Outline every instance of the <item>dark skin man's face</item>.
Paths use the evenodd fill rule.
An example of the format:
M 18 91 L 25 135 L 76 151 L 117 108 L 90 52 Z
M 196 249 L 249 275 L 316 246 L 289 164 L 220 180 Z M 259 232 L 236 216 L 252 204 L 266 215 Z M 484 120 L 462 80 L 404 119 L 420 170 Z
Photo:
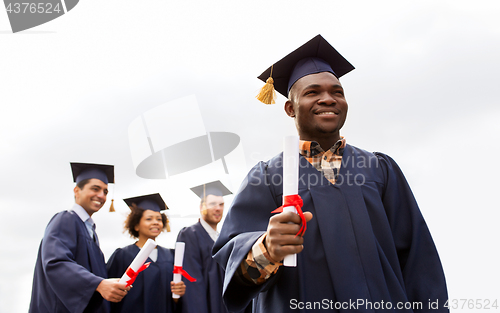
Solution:
M 293 86 L 291 90 L 291 99 L 285 103 L 285 111 L 289 116 L 294 117 L 300 140 L 317 141 L 325 151 L 335 144 L 336 141 L 340 139 L 340 130 L 344 124 L 347 115 L 348 107 L 342 86 L 337 78 L 332 74 L 328 72 L 323 72 L 315 74 L 307 75 L 298 80 Z

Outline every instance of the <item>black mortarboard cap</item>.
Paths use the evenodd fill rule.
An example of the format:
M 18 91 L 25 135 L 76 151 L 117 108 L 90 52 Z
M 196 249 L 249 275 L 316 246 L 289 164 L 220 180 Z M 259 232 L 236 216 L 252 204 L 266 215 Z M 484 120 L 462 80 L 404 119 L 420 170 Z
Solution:
M 135 197 L 124 199 L 124 200 L 129 207 L 133 204 L 140 208 L 144 210 L 150 210 L 159 212 L 169 209 L 158 192 L 154 194 L 152 194 Z
M 221 196 L 225 196 L 233 193 L 227 188 L 219 181 L 219 180 L 204 184 L 194 187 L 190 188 L 196 195 L 202 199 L 205 196 L 210 195 Z
M 112 165 L 97 164 L 85 163 L 77 163 L 74 162 L 70 163 L 72 171 L 74 182 L 78 183 L 83 180 L 95 178 L 100 180 L 106 184 L 114 183 L 114 166 Z
M 274 81 L 274 89 L 284 96 L 288 98 L 288 93 L 292 85 L 300 78 L 311 74 L 323 72 L 330 72 L 338 78 L 355 69 L 345 58 L 320 35 L 317 35 L 306 43 L 277 62 L 261 74 L 258 78 L 265 82 L 270 76 Z

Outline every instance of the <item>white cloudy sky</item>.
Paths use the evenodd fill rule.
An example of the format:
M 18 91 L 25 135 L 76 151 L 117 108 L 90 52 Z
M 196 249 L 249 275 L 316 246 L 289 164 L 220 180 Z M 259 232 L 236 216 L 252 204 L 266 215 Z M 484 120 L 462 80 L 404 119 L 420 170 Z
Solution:
M 73 199 L 69 161 L 116 164 L 117 185 L 112 189 L 118 213 L 106 213 L 109 203 L 95 217 L 106 258 L 115 248 L 133 242 L 121 232 L 122 219 L 127 209 L 120 199 L 150 192 L 162 192 L 171 209 L 172 232 L 158 238 L 160 244 L 171 247 L 180 228 L 197 220 L 180 216 L 197 213 L 197 199 L 188 191 L 189 181 L 202 181 L 206 172 L 194 171 L 161 181 L 141 179 L 135 175 L 128 139 L 128 127 L 132 121 L 146 111 L 172 100 L 192 94 L 196 95 L 206 130 L 231 132 L 240 135 L 241 142 L 237 150 L 244 162 L 231 178 L 233 191 L 241 174 L 258 161 L 267 159 L 280 151 L 282 136 L 295 133 L 293 123 L 282 111 L 283 98 L 274 106 L 263 106 L 253 98 L 261 84 L 255 77 L 273 63 L 320 32 L 357 68 L 342 79 L 351 110 L 343 134 L 350 143 L 368 150 L 385 152 L 396 159 L 408 178 L 440 252 L 452 299 L 500 299 L 498 260 L 499 219 L 497 195 L 500 185 L 497 181 L 500 132 L 500 112 L 498 92 L 500 65 L 500 5 L 497 1 L 425 0 L 337 1 L 229 1 L 110 0 L 106 1 L 81 1 L 74 9 L 58 19 L 22 33 L 12 34 L 6 12 L 0 12 L 0 207 L 2 213 L 0 268 L 0 313 L 26 312 L 29 304 L 33 268 L 39 243 L 46 225 L 52 215 L 71 206 Z M 179 131 L 191 125 L 189 119 L 179 121 Z

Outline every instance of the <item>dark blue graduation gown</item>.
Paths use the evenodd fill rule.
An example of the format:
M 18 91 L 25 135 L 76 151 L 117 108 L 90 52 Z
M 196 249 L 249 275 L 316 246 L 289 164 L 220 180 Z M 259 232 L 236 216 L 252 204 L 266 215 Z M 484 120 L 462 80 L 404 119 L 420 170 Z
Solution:
M 35 267 L 31 301 L 29 312 L 48 312 L 52 313 L 59 312 L 109 312 L 109 303 L 103 299 L 99 293 L 95 291 L 103 278 L 107 278 L 106 267 L 104 257 L 100 249 L 90 236 L 85 224 L 74 211 L 63 211 L 55 215 L 48 224 L 40 246 Z
M 174 260 L 172 251 L 157 245 L 158 253 L 157 261 L 153 262 L 148 256 L 147 262 L 151 262 L 148 268 L 139 273 L 133 284 L 133 287 L 123 299 L 120 303 L 111 303 L 111 312 L 158 313 L 168 313 L 175 312 L 174 304 L 171 292 L 170 283 L 173 279 L 173 268 Z M 135 244 L 116 249 L 108 261 L 107 265 L 108 273 L 108 277 L 120 278 L 125 272 L 140 250 Z M 181 297 L 178 303 L 179 305 L 183 298 Z
M 182 228 L 178 235 L 177 242 L 185 242 L 185 253 L 183 263 L 183 267 L 192 277 L 196 278 L 196 282 L 190 282 L 183 278 L 186 285 L 186 292 L 184 296 L 183 309 L 183 313 L 224 313 L 228 312 L 222 302 L 222 288 L 224 276 L 223 270 L 215 261 L 212 257 L 212 249 L 214 242 L 199 221 L 197 224 Z
M 234 199 L 223 226 L 220 236 L 214 246 L 215 259 L 225 268 L 224 300 L 230 310 L 242 308 L 254 297 L 257 312 L 309 312 L 325 308 L 341 312 L 399 312 L 395 307 L 400 303 L 406 306 L 408 302 L 422 303 L 422 309 L 414 312 L 449 312 L 443 305 L 448 297 L 443 270 L 434 244 L 428 229 L 406 180 L 396 163 L 389 157 L 380 153 L 370 153 L 347 144 L 345 150 L 337 184 L 333 185 L 303 157 L 300 157 L 299 182 L 299 193 L 304 202 L 303 211 L 311 211 L 314 217 L 308 224 L 304 239 L 304 250 L 298 255 L 298 267 L 282 267 L 265 284 L 246 286 L 233 279 L 234 273 L 255 242 L 266 230 L 272 210 L 282 205 L 282 153 L 266 163 L 262 161 L 251 170 Z M 438 301 L 439 309 L 429 309 L 429 302 Z M 337 310 L 340 304 L 345 308 Z M 383 302 L 386 306 L 379 310 Z M 400 310 L 408 313 L 413 310 Z

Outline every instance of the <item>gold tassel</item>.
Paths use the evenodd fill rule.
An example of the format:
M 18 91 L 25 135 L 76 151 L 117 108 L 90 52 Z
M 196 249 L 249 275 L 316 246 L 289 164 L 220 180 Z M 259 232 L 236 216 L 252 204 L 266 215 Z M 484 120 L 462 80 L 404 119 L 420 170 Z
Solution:
M 263 103 L 268 105 L 271 104 L 275 104 L 276 94 L 274 87 L 274 81 L 272 77 L 273 70 L 274 64 L 272 67 L 271 65 L 270 77 L 267 79 L 265 84 L 261 89 L 259 93 L 256 97 L 257 99 Z
M 167 217 L 165 213 L 166 219 L 166 231 L 169 232 L 170 232 L 170 225 L 168 215 Z M 168 210 L 168 208 L 165 204 L 165 210 Z
M 109 207 L 109 212 L 115 212 L 114 205 L 113 206 L 114 199 L 112 199 L 111 202 L 110 209 Z
M 206 204 L 205 186 L 206 186 L 204 183 L 203 188 L 203 200 L 201 212 L 202 215 L 207 215 L 208 211 L 206 205 Z
M 259 93 L 256 97 L 257 99 L 263 103 L 268 105 L 271 104 L 275 104 L 276 95 L 276 91 L 274 89 L 274 81 L 272 77 L 269 77 L 266 81 L 265 85 L 262 87 Z

